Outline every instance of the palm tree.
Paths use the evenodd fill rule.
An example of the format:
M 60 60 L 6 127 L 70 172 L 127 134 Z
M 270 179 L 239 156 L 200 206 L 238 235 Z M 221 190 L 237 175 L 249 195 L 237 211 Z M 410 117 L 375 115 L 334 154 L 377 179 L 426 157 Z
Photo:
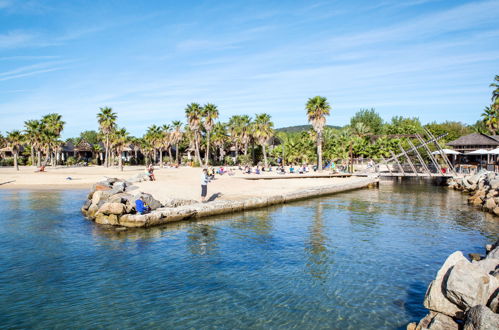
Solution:
M 186 106 L 185 111 L 186 116 L 190 130 L 193 132 L 194 145 L 195 149 L 195 157 L 201 166 L 202 162 L 200 155 L 199 144 L 199 133 L 201 125 L 202 109 L 199 104 L 195 103 L 191 103 Z
M 204 127 L 206 130 L 207 144 L 205 158 L 205 166 L 208 166 L 209 157 L 210 153 L 210 140 L 211 130 L 212 130 L 215 123 L 215 121 L 218 117 L 219 116 L 219 112 L 216 105 L 209 103 L 203 107 L 202 111 L 202 115 L 204 119 L 204 124 L 203 122 Z
M 181 121 L 173 121 L 172 123 L 174 130 L 172 133 L 171 137 L 171 141 L 175 146 L 176 162 L 178 165 L 180 160 L 179 157 L 179 144 L 182 140 L 183 137 L 182 126 L 183 125 Z
M 215 147 L 216 146 L 219 150 L 219 161 L 222 162 L 224 157 L 224 147 L 227 142 L 228 138 L 226 128 L 226 126 L 222 123 L 219 122 L 214 125 L 212 132 L 212 141 Z
M 18 172 L 19 170 L 18 161 L 18 157 L 22 141 L 24 140 L 23 136 L 19 130 L 13 130 L 15 131 L 7 132 L 7 138 L 6 136 L 7 144 L 11 149 L 13 154 L 14 160 L 14 166 Z
M 246 157 L 247 153 L 249 144 L 252 138 L 253 128 L 252 124 L 251 119 L 248 115 L 243 115 L 240 117 L 240 121 L 239 123 L 240 127 L 239 132 L 240 130 L 240 140 L 244 147 L 244 154 Z
M 271 119 L 270 115 L 265 113 L 255 115 L 255 127 L 254 135 L 258 142 L 262 147 L 263 154 L 264 158 L 264 164 L 267 169 L 268 163 L 266 150 L 266 146 L 274 133 L 273 128 L 273 122 L 269 119 Z
M 157 163 L 157 152 L 159 148 L 160 150 L 162 146 L 163 136 L 162 128 L 156 125 L 153 125 L 148 128 L 144 138 L 152 148 L 154 153 L 154 158 L 153 156 L 154 163 Z
M 499 111 L 489 107 L 485 107 L 484 112 L 481 116 L 483 117 L 483 121 L 487 127 L 487 128 L 493 136 L 496 132 L 498 128 L 499 120 L 498 115 Z
M 113 142 L 114 147 L 118 156 L 118 164 L 121 172 L 122 170 L 123 172 L 123 151 L 129 141 L 129 134 L 125 128 L 115 130 L 112 136 Z
M 231 139 L 231 141 L 234 145 L 235 149 L 235 157 L 237 163 L 238 151 L 239 153 L 239 147 L 241 132 L 241 116 L 237 115 L 233 115 L 235 116 L 230 117 L 227 126 Z
M 162 147 L 168 150 L 169 158 L 169 162 L 171 163 L 173 162 L 171 150 L 172 141 L 172 137 L 173 133 L 171 131 L 171 126 L 166 124 L 162 126 L 163 137 L 162 142 Z
M 320 171 L 322 171 L 322 134 L 324 127 L 326 123 L 326 118 L 330 113 L 331 108 L 325 97 L 315 96 L 314 98 L 309 98 L 306 104 L 306 108 L 308 120 L 312 125 L 317 134 L 317 139 L 318 169 Z
M 38 164 L 40 167 L 41 158 L 39 153 L 40 145 L 41 133 L 43 126 L 40 120 L 29 120 L 24 122 L 25 130 L 24 128 L 26 142 L 30 145 L 31 153 L 30 157 L 31 159 L 31 164 L 35 166 L 35 150 L 37 151 L 38 159 Z
M 104 135 L 105 139 L 105 156 L 104 165 L 109 168 L 110 146 L 110 137 L 111 133 L 115 130 L 117 114 L 111 110 L 113 109 L 109 107 L 99 108 L 100 111 L 97 115 L 98 122 L 99 124 L 99 128 L 100 132 Z
M 495 79 L 496 83 L 492 83 L 491 82 L 490 87 L 495 87 L 495 89 L 492 94 L 492 108 L 497 111 L 499 111 L 499 75 L 496 75 L 494 81 Z
M 62 115 L 55 113 L 50 114 L 46 115 L 42 118 L 42 122 L 45 126 L 47 141 L 46 140 L 47 146 L 47 162 L 50 156 L 52 162 L 52 166 L 55 166 L 55 161 L 56 157 L 55 152 L 58 146 L 58 140 L 62 131 L 64 127 L 65 123 L 62 119 Z

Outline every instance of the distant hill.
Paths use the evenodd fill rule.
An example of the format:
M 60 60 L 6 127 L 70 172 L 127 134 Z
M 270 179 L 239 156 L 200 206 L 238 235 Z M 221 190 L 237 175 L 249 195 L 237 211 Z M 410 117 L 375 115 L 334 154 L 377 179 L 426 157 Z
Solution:
M 313 127 L 310 125 L 300 125 L 296 126 L 292 126 L 280 128 L 276 129 L 276 131 L 281 132 L 292 133 L 310 130 Z M 339 129 L 342 127 L 338 126 L 335 126 L 327 125 L 327 127 L 335 129 Z

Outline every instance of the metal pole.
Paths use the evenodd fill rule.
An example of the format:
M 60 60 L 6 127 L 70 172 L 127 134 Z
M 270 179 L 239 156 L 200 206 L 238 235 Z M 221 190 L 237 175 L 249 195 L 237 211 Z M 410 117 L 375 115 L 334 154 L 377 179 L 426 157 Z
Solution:
M 400 144 L 399 142 L 399 147 L 403 153 L 404 153 L 407 160 L 411 168 L 416 175 L 417 176 L 419 176 L 418 171 L 417 173 L 416 169 L 413 164 L 408 155 Z
M 389 165 L 386 160 L 382 155 L 381 157 L 383 160 L 387 168 L 390 173 L 391 175 L 392 173 L 392 172 L 389 166 Z
M 430 176 L 432 176 L 432 174 L 429 170 L 427 166 L 422 157 L 416 148 L 415 148 L 413 143 L 409 140 L 408 139 L 408 143 L 414 148 L 415 153 L 425 172 L 427 174 Z
M 422 142 L 423 146 L 427 152 L 432 162 L 436 168 L 438 173 L 438 175 L 443 176 L 440 165 L 438 163 L 431 153 L 427 145 L 419 134 L 416 134 L 417 138 Z
M 457 174 L 454 167 L 443 150 L 442 149 L 433 135 L 429 130 L 425 128 L 425 130 L 428 136 L 433 139 L 435 140 L 434 143 L 438 149 L 442 157 L 445 161 L 454 175 L 456 176 Z
M 392 152 L 394 151 L 390 151 L 391 155 L 392 153 L 392 159 L 393 157 L 399 167 L 400 170 L 403 176 L 405 176 L 405 173 L 399 161 L 398 162 L 398 157 L 396 157 L 394 153 Z

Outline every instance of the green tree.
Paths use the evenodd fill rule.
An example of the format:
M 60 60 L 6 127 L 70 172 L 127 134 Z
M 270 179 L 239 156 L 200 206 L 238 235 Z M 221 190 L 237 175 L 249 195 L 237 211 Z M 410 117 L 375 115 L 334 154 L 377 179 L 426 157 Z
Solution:
M 483 121 L 489 132 L 492 135 L 496 134 L 498 128 L 499 120 L 499 111 L 494 109 L 494 108 L 489 107 L 485 107 L 484 111 L 481 116 L 483 117 Z
M 34 165 L 35 163 L 35 150 L 38 156 L 38 161 L 37 163 L 39 167 L 41 163 L 41 157 L 40 153 L 43 125 L 40 120 L 29 120 L 24 122 L 25 129 L 24 130 L 25 134 L 24 135 L 26 141 L 30 146 L 31 160 L 31 164 Z
M 208 166 L 210 151 L 210 138 L 212 129 L 215 124 L 215 120 L 219 118 L 219 112 L 216 105 L 209 103 L 202 107 L 202 117 L 205 119 L 203 124 L 206 131 L 206 137 L 207 143 L 205 158 L 205 166 Z
M 320 96 L 316 96 L 312 98 L 309 98 L 306 104 L 306 108 L 308 120 L 313 126 L 314 130 L 317 134 L 317 149 L 318 161 L 317 163 L 319 171 L 322 171 L 322 135 L 324 127 L 326 123 L 326 116 L 329 116 L 331 108 L 325 97 Z
M 19 152 L 24 138 L 20 131 L 18 130 L 13 130 L 15 131 L 7 132 L 7 136 L 6 139 L 8 147 L 10 147 L 12 151 L 14 159 L 14 167 L 15 167 L 17 171 L 19 171 L 18 160 Z
M 269 141 L 272 137 L 274 133 L 273 128 L 274 124 L 271 120 L 271 116 L 265 113 L 260 114 L 256 114 L 254 124 L 254 137 L 262 147 L 262 150 L 264 158 L 264 163 L 265 167 L 268 167 L 268 163 L 267 156 L 266 147 Z
M 381 134 L 383 127 L 384 122 L 380 115 L 376 112 L 374 108 L 368 109 L 362 109 L 357 112 L 350 120 L 350 127 L 354 128 L 358 123 L 362 123 L 364 126 L 368 127 L 369 132 L 376 135 Z
M 105 138 L 104 145 L 105 143 L 105 156 L 104 165 L 109 168 L 110 146 L 110 136 L 116 127 L 117 114 L 109 107 L 99 108 L 100 112 L 97 115 L 99 125 L 99 129 Z
M 214 125 L 212 132 L 212 141 L 214 146 L 218 148 L 219 152 L 219 162 L 223 161 L 225 154 L 224 148 L 228 140 L 226 125 L 222 123 L 218 122 Z
M 99 133 L 94 130 L 86 130 L 81 132 L 79 137 L 80 141 L 82 139 L 93 145 L 96 144 L 98 144 L 100 140 L 99 135 Z
M 117 156 L 118 156 L 118 165 L 120 169 L 120 171 L 123 171 L 123 153 L 124 149 L 129 142 L 130 142 L 130 138 L 129 134 L 125 128 L 120 128 L 122 129 L 116 129 L 113 133 L 111 137 L 113 146 L 115 148 Z
M 492 106 L 491 106 L 494 110 L 499 111 L 499 75 L 496 75 L 494 81 L 495 79 L 495 82 L 490 84 L 490 87 L 495 87 L 495 89 L 492 93 Z
M 202 109 L 198 103 L 191 103 L 186 106 L 185 111 L 186 116 L 189 127 L 193 134 L 192 133 L 193 142 L 195 150 L 195 156 L 197 161 L 202 164 L 200 153 L 200 130 L 202 122 Z
M 174 121 L 172 122 L 173 128 L 173 130 L 171 138 L 172 138 L 172 142 L 175 146 L 175 150 L 176 154 L 175 153 L 176 163 L 179 164 L 180 163 L 179 154 L 179 145 L 182 140 L 183 136 L 182 127 L 182 122 L 180 121 Z
M 144 140 L 147 142 L 148 146 L 152 147 L 153 151 L 153 159 L 154 163 L 157 163 L 157 158 L 158 150 L 161 149 L 163 141 L 163 133 L 162 128 L 156 125 L 151 125 L 147 130 L 145 135 L 144 136 Z

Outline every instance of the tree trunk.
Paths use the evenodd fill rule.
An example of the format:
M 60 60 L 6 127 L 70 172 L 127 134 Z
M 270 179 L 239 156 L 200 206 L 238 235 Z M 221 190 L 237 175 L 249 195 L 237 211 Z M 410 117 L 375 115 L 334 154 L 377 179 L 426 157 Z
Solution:
M 168 149 L 169 159 L 170 164 L 173 164 L 172 150 L 171 145 Z
M 248 144 L 249 143 L 245 143 L 244 146 L 244 156 L 247 156 Z
M 41 154 L 41 150 L 39 148 L 37 151 L 37 166 L 40 167 L 41 167 L 41 158 L 42 158 Z
M 322 172 L 322 137 L 321 133 L 318 133 L 317 142 L 318 163 L 318 168 L 317 168 L 319 172 Z
M 16 151 L 14 154 L 14 167 L 15 167 L 17 171 L 19 171 L 18 160 L 18 155 Z
M 238 150 L 239 148 L 238 149 L 239 146 L 237 142 L 235 145 L 235 163 L 237 166 L 238 158 Z
M 117 153 L 119 154 L 119 167 L 121 172 L 123 172 L 123 163 L 122 156 L 122 152 Z
M 160 167 L 163 167 L 163 149 L 161 149 L 159 150 L 160 154 Z
M 105 159 L 104 161 L 105 167 L 109 167 L 109 136 L 107 133 L 106 137 L 106 141 L 105 148 L 106 148 L 105 153 Z
M 176 150 L 176 163 L 179 164 L 179 155 L 178 142 L 175 146 Z
M 34 166 L 35 164 L 34 146 L 32 144 L 31 148 L 30 157 L 31 166 Z
M 200 149 L 198 136 L 196 131 L 195 134 L 195 155 L 200 166 L 202 166 L 203 163 L 200 154 Z
M 207 145 L 205 157 L 205 166 L 208 166 L 209 159 L 210 147 L 210 131 L 207 131 Z
M 55 152 L 52 152 L 51 157 L 51 166 L 54 167 L 55 167 Z
M 264 159 L 264 165 L 266 169 L 268 166 L 268 164 L 266 152 L 266 147 L 265 142 L 263 145 L 262 143 L 262 148 Z

